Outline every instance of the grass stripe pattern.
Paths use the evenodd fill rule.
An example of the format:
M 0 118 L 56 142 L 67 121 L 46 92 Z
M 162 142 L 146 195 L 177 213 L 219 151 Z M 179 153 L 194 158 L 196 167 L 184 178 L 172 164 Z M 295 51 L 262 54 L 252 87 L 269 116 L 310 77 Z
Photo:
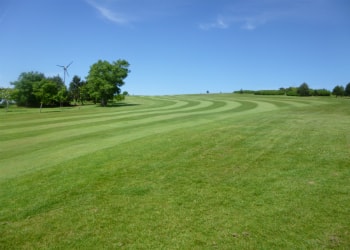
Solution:
M 90 105 L 68 108 L 44 109 L 42 113 L 35 109 L 10 109 L 10 113 L 0 109 L 0 235 L 0 248 L 38 249 L 45 248 L 93 248 L 162 249 L 347 249 L 350 245 L 350 230 L 348 222 L 350 211 L 350 135 L 348 131 L 350 120 L 350 99 L 324 98 L 276 97 L 224 94 L 160 96 L 129 96 L 125 102 L 106 108 Z

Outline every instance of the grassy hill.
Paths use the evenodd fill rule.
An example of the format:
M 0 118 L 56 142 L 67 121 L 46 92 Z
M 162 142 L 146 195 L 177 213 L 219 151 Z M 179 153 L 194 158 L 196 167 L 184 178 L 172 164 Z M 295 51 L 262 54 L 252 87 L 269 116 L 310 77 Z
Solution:
M 105 108 L 90 105 L 71 108 L 35 110 L 20 109 L 0 110 L 0 249 L 70 248 L 183 249 L 350 249 L 350 132 L 350 100 L 338 98 L 308 98 L 277 96 L 272 97 L 247 95 L 220 94 L 212 95 L 159 96 L 153 97 L 130 96 L 123 104 Z

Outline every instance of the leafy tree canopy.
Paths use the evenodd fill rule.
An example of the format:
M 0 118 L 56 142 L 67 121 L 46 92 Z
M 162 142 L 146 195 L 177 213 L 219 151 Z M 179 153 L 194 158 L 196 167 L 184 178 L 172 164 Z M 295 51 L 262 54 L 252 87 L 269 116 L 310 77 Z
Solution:
M 6 106 L 6 110 L 8 110 L 9 105 L 10 101 L 14 100 L 13 99 L 14 93 L 14 89 L 8 88 L 0 88 L 0 104 L 5 104 Z
M 297 90 L 297 93 L 301 96 L 310 96 L 310 89 L 307 83 L 302 83 Z
M 340 96 L 344 96 L 345 92 L 344 87 L 339 85 L 338 85 L 336 86 L 335 86 L 332 92 L 333 95 L 336 95 L 336 97 Z
M 102 106 L 107 106 L 107 101 L 113 99 L 115 94 L 120 94 L 121 90 L 120 87 L 124 85 L 124 79 L 128 76 L 129 70 L 128 71 L 129 63 L 125 60 L 119 60 L 111 63 L 107 61 L 100 60 L 91 66 L 89 73 L 87 77 L 87 85 L 88 91 L 90 96 L 96 100 L 100 100 Z
M 17 81 L 10 83 L 13 85 L 16 92 L 15 100 L 16 100 L 18 106 L 35 106 L 39 104 L 39 102 L 34 94 L 34 86 L 38 84 L 41 80 L 45 79 L 45 78 L 44 74 L 37 72 L 22 72 L 19 77 Z
M 69 91 L 71 99 L 75 101 L 76 104 L 79 100 L 80 101 L 82 105 L 85 103 L 83 102 L 89 98 L 87 94 L 87 85 L 85 81 L 82 81 L 80 77 L 76 75 L 75 75 L 72 80 L 69 86 Z
M 12 99 L 13 93 L 14 92 L 12 88 L 0 88 L 0 101 L 4 100 L 6 101 L 10 101 Z
M 21 73 L 17 81 L 11 83 L 14 87 L 15 92 L 14 97 L 15 100 L 19 106 L 39 106 L 46 105 L 57 105 L 63 102 L 67 93 L 67 89 L 62 80 L 59 76 L 51 77 L 47 77 L 43 74 L 38 72 L 25 72 Z

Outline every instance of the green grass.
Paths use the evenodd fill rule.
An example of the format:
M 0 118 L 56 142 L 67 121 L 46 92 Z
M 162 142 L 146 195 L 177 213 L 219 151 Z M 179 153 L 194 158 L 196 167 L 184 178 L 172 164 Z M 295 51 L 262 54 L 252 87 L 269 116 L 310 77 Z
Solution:
M 0 249 L 94 249 L 99 248 L 120 249 L 350 249 L 350 99 L 330 98 L 269 97 L 263 96 L 222 94 L 148 97 L 128 97 L 124 106 L 104 108 L 92 106 L 57 109 L 34 110 L 10 108 L 10 112 L 0 111 Z

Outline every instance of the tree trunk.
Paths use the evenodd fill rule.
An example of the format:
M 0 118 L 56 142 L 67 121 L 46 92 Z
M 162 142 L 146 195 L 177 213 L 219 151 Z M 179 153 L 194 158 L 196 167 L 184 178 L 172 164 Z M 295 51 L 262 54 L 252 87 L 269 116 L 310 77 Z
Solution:
M 41 114 L 43 104 L 41 101 L 40 108 L 40 112 Z
M 104 107 L 106 106 L 106 100 L 103 98 L 101 98 L 101 106 Z

